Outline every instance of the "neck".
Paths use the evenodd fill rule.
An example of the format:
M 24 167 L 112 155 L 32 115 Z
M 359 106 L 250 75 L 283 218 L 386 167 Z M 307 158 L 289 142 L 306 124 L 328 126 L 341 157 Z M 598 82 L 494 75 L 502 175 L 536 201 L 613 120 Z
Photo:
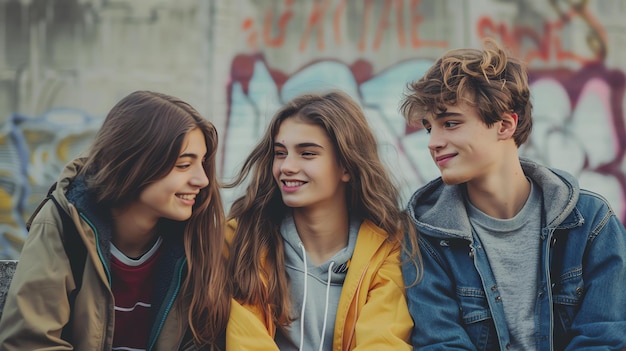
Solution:
M 313 213 L 299 209 L 294 209 L 293 214 L 296 227 L 300 238 L 307 252 L 308 256 L 315 265 L 324 263 L 340 250 L 347 246 L 349 233 L 349 218 L 347 209 L 344 205 L 343 211 L 331 210 L 323 210 Z
M 130 209 L 112 208 L 113 226 L 113 231 L 112 242 L 116 248 L 129 257 L 138 257 L 142 255 L 152 247 L 158 236 L 156 231 L 158 219 L 150 220 L 144 217 L 139 216 Z
M 483 179 L 476 179 L 467 183 L 467 191 L 469 199 L 474 206 L 491 217 L 503 219 L 513 218 L 522 209 L 530 194 L 531 187 L 529 182 L 522 170 L 521 165 L 517 160 L 512 166 L 502 167 L 502 171 L 497 174 L 493 174 Z

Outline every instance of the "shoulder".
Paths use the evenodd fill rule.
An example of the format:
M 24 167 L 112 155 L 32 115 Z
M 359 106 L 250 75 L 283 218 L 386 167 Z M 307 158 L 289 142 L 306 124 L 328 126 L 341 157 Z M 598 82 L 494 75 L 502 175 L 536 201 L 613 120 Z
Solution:
M 388 256 L 394 254 L 399 254 L 401 243 L 389 240 L 389 236 L 387 232 L 382 229 L 369 220 L 364 220 L 362 223 L 358 233 L 356 245 L 355 249 L 355 253 L 369 255 L 372 257 L 379 256 Z
M 362 223 L 359 230 L 357 240 L 357 244 L 359 241 L 369 244 L 367 245 L 382 246 L 387 246 L 392 248 L 398 246 L 400 243 L 394 243 L 389 240 L 390 235 L 384 230 L 369 220 L 365 219 Z
M 582 188 L 576 205 L 576 209 L 585 222 L 591 222 L 596 226 L 607 222 L 611 217 L 615 217 L 615 212 L 607 200 L 600 194 Z
M 592 208 L 607 211 L 614 212 L 610 205 L 607 199 L 603 196 L 596 192 L 585 189 L 580 189 L 580 195 L 578 201 L 578 205 L 585 206 L 592 206 Z
M 626 236 L 626 230 L 620 220 L 616 215 L 608 201 L 601 195 L 592 191 L 581 189 L 580 194 L 572 211 L 568 213 L 567 218 L 559 224 L 557 229 L 565 230 L 571 237 L 590 242 L 595 241 L 599 236 L 610 241 L 615 240 L 623 240 Z
M 569 214 L 568 218 L 580 221 L 582 223 L 591 221 L 595 221 L 594 218 L 606 218 L 615 215 L 614 211 L 608 201 L 601 195 L 595 192 L 584 189 L 581 189 L 573 211 Z
M 359 229 L 359 236 L 363 235 L 366 236 L 386 238 L 388 235 L 386 231 L 379 227 L 370 220 L 368 219 L 364 219 L 366 220 L 363 220 Z

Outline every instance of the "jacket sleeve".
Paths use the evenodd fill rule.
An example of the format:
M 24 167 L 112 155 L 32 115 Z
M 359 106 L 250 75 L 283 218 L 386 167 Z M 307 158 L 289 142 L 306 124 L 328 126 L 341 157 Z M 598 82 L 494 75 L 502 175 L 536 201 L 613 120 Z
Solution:
M 411 350 L 409 340 L 413 322 L 409 314 L 400 264 L 400 249 L 396 245 L 389 253 L 378 270 L 368 293 L 367 300 L 363 306 L 355 326 L 355 351 L 372 350 Z
M 423 278 L 416 284 L 417 268 L 410 260 L 402 265 L 404 279 L 407 285 L 407 299 L 410 313 L 415 324 L 411 337 L 411 343 L 415 350 L 476 350 L 463 326 L 459 310 L 459 305 L 456 300 L 453 280 L 446 270 L 442 259 L 426 239 L 420 237 L 419 242 L 423 263 Z
M 570 330 L 573 337 L 565 350 L 606 350 L 608 345 L 610 349 L 621 350 L 626 349 L 626 294 L 624 290 L 626 286 L 626 231 L 623 225 L 609 209 L 602 214 L 596 214 L 596 218 L 585 218 L 585 222 L 593 223 L 588 232 L 588 244 L 586 256 L 583 261 L 583 267 L 584 297 L 574 318 Z
M 54 220 L 48 211 L 43 211 L 38 215 L 39 219 L 33 222 L 20 255 L 15 274 L 9 288 L 0 324 L 0 349 L 8 351 L 19 350 L 71 350 L 72 346 L 61 338 L 62 329 L 69 319 L 69 306 L 68 293 L 74 284 L 68 259 L 65 253 L 58 228 L 62 225 Z
M 277 346 L 260 319 L 249 310 L 245 308 L 236 301 L 232 299 L 230 316 L 226 331 L 226 350 L 257 350 L 261 351 L 270 350 L 278 350 Z

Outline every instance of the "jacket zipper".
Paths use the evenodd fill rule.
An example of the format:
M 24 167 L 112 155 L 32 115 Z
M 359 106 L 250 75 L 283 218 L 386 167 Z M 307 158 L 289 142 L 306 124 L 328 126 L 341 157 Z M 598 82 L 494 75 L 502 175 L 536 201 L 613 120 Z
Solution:
M 111 276 L 108 268 L 104 261 L 102 253 L 100 249 L 99 242 L 99 237 L 97 229 L 95 227 L 83 213 L 79 213 L 79 215 L 90 227 L 94 233 L 95 239 L 95 244 L 98 255 L 104 270 L 107 276 L 108 283 L 109 289 L 111 286 Z M 104 335 L 101 342 L 103 350 L 108 348 L 105 345 L 108 338 L 108 334 L 109 326 L 111 319 L 111 313 L 110 308 L 106 308 L 106 326 Z M 112 292 L 108 291 L 112 294 Z
M 176 280 L 176 288 L 169 300 L 166 307 L 155 333 L 154 332 L 154 337 L 150 342 L 149 346 L 147 350 L 150 351 L 153 349 L 156 342 L 167 317 L 170 311 L 174 301 L 179 292 L 181 283 L 182 271 L 185 265 L 187 259 L 184 257 L 180 265 L 178 274 Z
M 552 284 L 550 272 L 551 262 L 551 243 L 554 232 L 554 230 L 550 230 L 545 242 L 545 252 L 546 258 L 544 261 L 545 264 L 544 269 L 544 274 L 546 274 L 547 287 L 548 303 L 550 315 L 549 324 L 549 334 L 548 336 L 550 351 L 554 350 L 553 342 L 554 316 L 554 312 L 552 290 Z

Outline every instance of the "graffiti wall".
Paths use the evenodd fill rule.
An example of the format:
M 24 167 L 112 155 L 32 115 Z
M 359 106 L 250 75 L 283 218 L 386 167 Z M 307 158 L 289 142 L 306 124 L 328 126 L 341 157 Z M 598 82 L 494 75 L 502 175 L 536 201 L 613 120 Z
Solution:
M 530 141 L 520 149 L 520 155 L 576 174 L 582 186 L 604 195 L 622 219 L 626 218 L 626 170 L 623 164 L 626 136 L 624 123 L 626 55 L 626 31 L 622 19 L 626 12 L 626 0 L 580 1 L 542 0 L 405 0 L 132 1 L 86 1 L 58 0 L 29 2 L 0 0 L 0 91 L 2 131 L 0 135 L 0 258 L 17 256 L 26 233 L 24 223 L 65 163 L 85 150 L 111 104 L 136 88 L 160 90 L 187 100 L 217 125 L 221 135 L 220 173 L 226 181 L 232 177 L 280 105 L 299 93 L 341 88 L 359 101 L 378 139 L 380 152 L 399 184 L 405 201 L 418 186 L 439 175 L 427 151 L 428 135 L 418 127 L 408 127 L 397 109 L 407 82 L 419 78 L 444 50 L 460 47 L 479 47 L 482 38 L 495 37 L 529 65 L 535 122 Z M 223 192 L 228 205 L 242 189 Z

